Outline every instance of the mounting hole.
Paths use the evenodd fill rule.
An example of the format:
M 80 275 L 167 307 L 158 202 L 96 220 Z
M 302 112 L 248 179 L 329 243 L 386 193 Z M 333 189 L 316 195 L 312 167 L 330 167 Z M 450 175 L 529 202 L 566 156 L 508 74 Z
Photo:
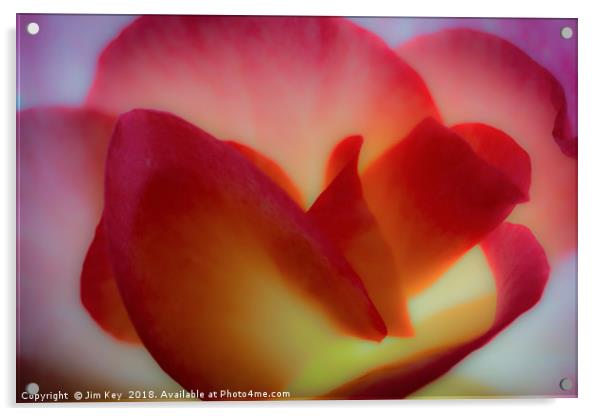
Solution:
M 33 395 L 33 394 L 37 394 L 39 391 L 39 385 L 36 383 L 32 383 L 34 382 L 27 384 L 26 389 L 25 387 L 26 392 Z
M 562 37 L 562 38 L 567 39 L 567 40 L 572 38 L 573 36 L 573 30 L 571 27 L 567 26 L 562 28 L 560 33 Z
M 562 380 L 561 378 L 559 385 L 561 390 L 566 391 L 568 391 L 572 389 L 573 387 L 573 381 L 569 378 L 563 378 Z
M 31 35 L 37 35 L 39 32 L 40 28 L 38 23 L 34 22 L 30 22 L 29 24 L 28 22 L 26 29 L 28 34 L 29 33 Z

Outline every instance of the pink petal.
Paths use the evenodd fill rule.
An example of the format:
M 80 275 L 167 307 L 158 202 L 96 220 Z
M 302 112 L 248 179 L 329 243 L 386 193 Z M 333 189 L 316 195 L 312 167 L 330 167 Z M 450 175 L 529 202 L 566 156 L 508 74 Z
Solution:
M 102 204 L 105 153 L 113 126 L 113 118 L 94 111 L 62 108 L 44 108 L 19 112 L 17 117 L 18 135 L 18 210 L 17 379 L 17 394 L 21 394 L 27 383 L 34 382 L 40 384 L 40 392 L 62 391 L 71 392 L 81 390 L 84 385 L 91 388 L 124 390 L 132 386 L 147 388 L 161 386 L 170 389 L 175 385 L 158 367 L 145 350 L 117 342 L 98 327 L 82 305 L 80 295 L 80 275 L 85 256 L 101 214 Z
M 471 122 L 485 123 L 501 130 L 515 139 L 529 154 L 532 164 L 531 202 L 516 209 L 510 220 L 528 225 L 538 236 L 546 252 L 554 259 L 568 252 L 576 246 L 576 159 L 576 138 L 571 136 L 564 91 L 556 79 L 544 68 L 512 44 L 495 36 L 467 29 L 455 29 L 415 38 L 399 48 L 399 54 L 419 72 L 429 87 L 447 125 Z
M 281 165 L 299 187 L 307 207 L 321 192 L 323 173 L 329 153 L 339 139 L 352 134 L 361 134 L 365 140 L 364 158 L 369 162 L 426 116 L 436 116 L 436 110 L 422 79 L 377 37 L 344 19 L 319 17 L 145 16 L 132 23 L 110 44 L 100 57 L 96 78 L 87 100 L 88 105 L 115 114 L 135 108 L 152 108 L 178 114 L 216 137 L 231 139 L 250 147 Z

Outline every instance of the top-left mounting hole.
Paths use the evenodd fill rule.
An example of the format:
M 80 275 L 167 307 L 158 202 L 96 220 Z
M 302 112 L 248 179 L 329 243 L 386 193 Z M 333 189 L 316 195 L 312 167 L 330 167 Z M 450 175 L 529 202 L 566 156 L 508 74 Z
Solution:
M 39 24 L 35 22 L 30 22 L 29 24 L 28 22 L 26 29 L 28 34 L 32 35 L 36 35 L 39 33 L 40 29 Z

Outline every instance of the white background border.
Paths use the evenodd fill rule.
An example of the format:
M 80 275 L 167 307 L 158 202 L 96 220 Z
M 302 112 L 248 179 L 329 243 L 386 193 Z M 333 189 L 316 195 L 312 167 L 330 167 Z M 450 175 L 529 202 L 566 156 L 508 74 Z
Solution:
M 309 413 L 322 415 L 340 411 L 350 415 L 371 413 L 400 415 L 406 412 L 423 414 L 468 415 L 474 414 L 492 416 L 518 412 L 522 413 L 554 415 L 585 414 L 602 414 L 600 386 L 602 345 L 600 341 L 602 290 L 601 248 L 596 237 L 602 230 L 601 168 L 602 164 L 602 90 L 601 86 L 602 70 L 602 13 L 596 9 L 596 0 L 537 1 L 519 0 L 473 1 L 469 0 L 438 1 L 426 0 L 395 2 L 391 0 L 303 0 L 99 0 L 2 0 L 0 18 L 2 22 L 1 89 L 0 125 L 4 132 L 0 154 L 1 189 L 0 224 L 1 235 L 0 264 L 3 269 L 2 305 L 4 333 L 0 343 L 2 364 L 0 379 L 0 394 L 2 407 L 10 407 L 8 414 L 16 413 L 18 406 L 25 415 L 40 409 L 51 414 L 81 414 L 83 409 L 91 414 L 121 412 L 126 406 L 128 411 L 149 416 L 180 413 L 223 414 L 242 413 L 261 416 L 267 413 L 305 414 Z M 461 400 L 377 402 L 320 402 L 240 403 L 156 404 L 106 405 L 85 405 L 15 406 L 15 171 L 15 15 L 22 13 L 202 14 L 283 14 L 359 16 L 552 17 L 578 18 L 579 44 L 579 329 L 579 399 Z

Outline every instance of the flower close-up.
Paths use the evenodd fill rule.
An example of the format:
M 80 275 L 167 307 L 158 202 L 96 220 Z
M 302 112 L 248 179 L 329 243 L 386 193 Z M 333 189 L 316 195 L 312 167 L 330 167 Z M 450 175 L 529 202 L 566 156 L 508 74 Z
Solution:
M 18 160 L 17 401 L 27 401 L 26 386 L 35 381 L 41 392 L 123 391 L 123 400 L 362 399 L 398 399 L 410 397 L 576 396 L 576 368 L 574 300 L 577 217 L 576 43 L 559 35 L 561 28 L 575 20 L 532 19 L 532 33 L 521 19 L 494 20 L 246 16 L 103 16 L 19 15 L 17 153 Z M 40 34 L 28 35 L 19 29 L 36 20 Z M 518 371 L 529 373 L 522 384 L 515 379 Z

